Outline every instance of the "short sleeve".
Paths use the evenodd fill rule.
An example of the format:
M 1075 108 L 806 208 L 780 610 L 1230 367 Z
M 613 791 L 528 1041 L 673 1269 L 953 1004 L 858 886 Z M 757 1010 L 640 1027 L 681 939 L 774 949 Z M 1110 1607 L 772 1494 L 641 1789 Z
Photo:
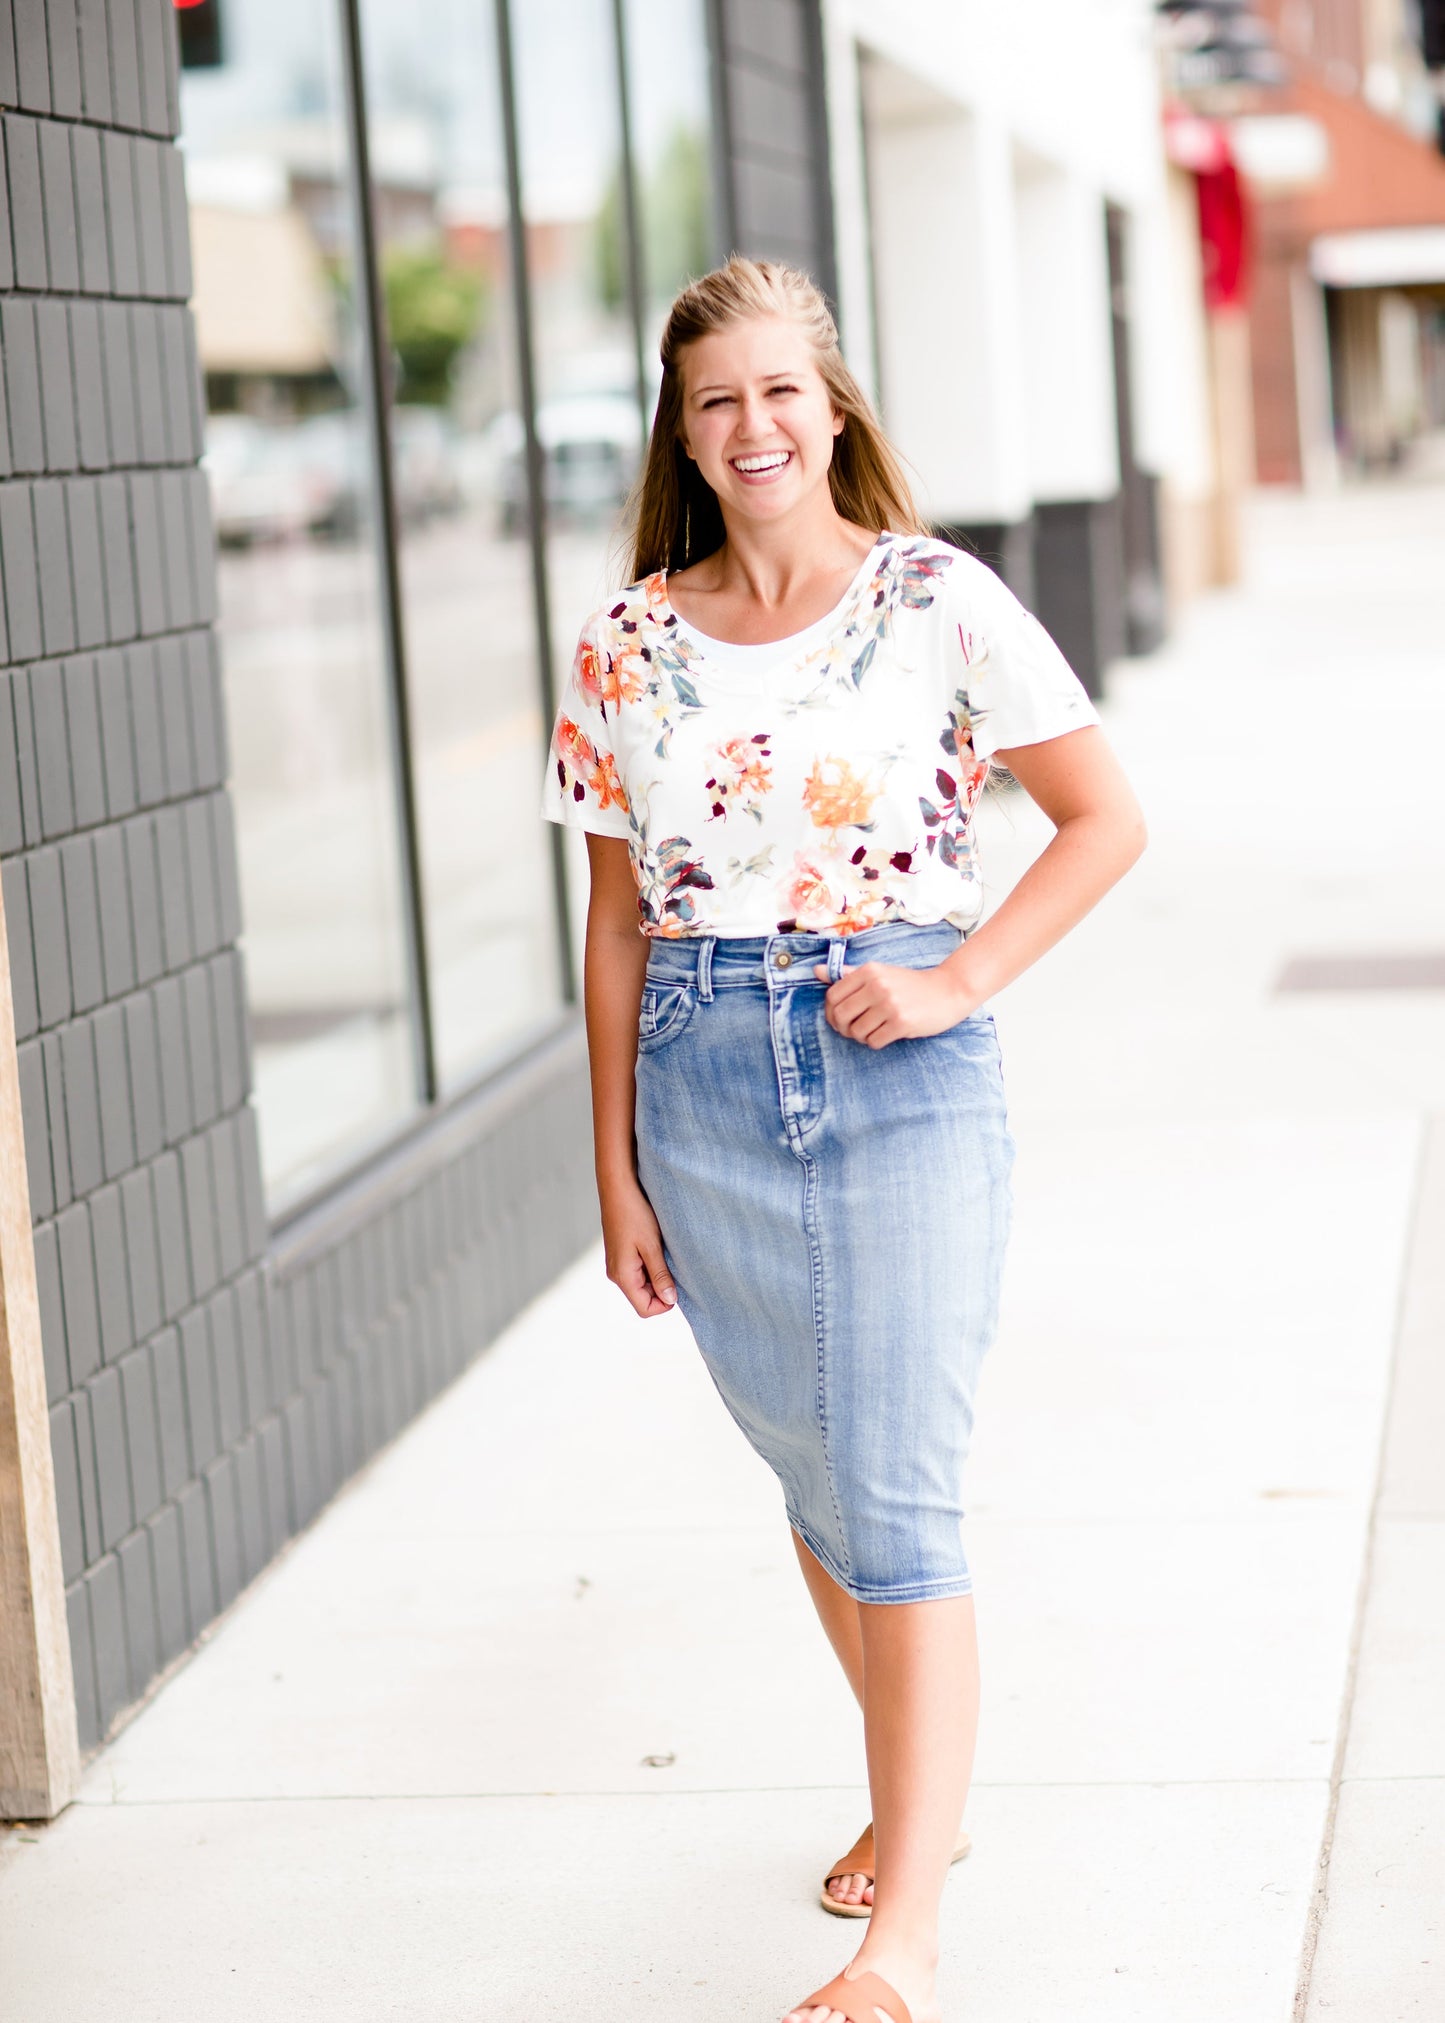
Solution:
M 627 838 L 630 832 L 628 798 L 618 773 L 612 733 L 612 715 L 619 706 L 615 683 L 610 702 L 604 691 L 607 656 L 598 643 L 598 625 L 595 616 L 583 627 L 553 725 L 539 811 L 542 818 L 597 834 Z
M 967 557 L 966 594 L 961 600 L 955 642 L 961 653 L 962 685 L 967 692 L 974 753 L 985 759 L 1000 750 L 1039 743 L 1102 720 L 1079 679 L 1049 633 L 987 565 Z

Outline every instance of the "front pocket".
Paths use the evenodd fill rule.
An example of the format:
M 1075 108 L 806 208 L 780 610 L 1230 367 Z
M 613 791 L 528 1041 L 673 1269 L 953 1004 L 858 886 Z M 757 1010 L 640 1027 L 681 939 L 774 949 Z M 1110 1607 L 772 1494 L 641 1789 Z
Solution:
M 667 982 L 644 987 L 640 1003 L 638 1025 L 638 1053 L 652 1053 L 680 1034 L 690 1022 L 697 999 L 696 987 L 689 983 Z

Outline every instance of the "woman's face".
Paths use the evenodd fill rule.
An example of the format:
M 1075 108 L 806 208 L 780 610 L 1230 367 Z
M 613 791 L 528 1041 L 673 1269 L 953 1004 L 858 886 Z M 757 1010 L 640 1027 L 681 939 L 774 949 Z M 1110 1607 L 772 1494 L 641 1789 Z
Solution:
M 771 521 L 788 513 L 826 479 L 835 439 L 844 426 L 844 416 L 835 412 L 802 329 L 784 316 L 752 318 L 692 341 L 685 349 L 680 362 L 683 396 L 680 438 L 727 514 Z

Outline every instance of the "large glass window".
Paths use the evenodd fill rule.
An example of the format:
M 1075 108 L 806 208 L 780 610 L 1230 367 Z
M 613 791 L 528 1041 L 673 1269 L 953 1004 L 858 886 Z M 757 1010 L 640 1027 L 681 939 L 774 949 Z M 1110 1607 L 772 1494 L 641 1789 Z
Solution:
M 704 0 L 624 0 L 631 142 L 642 242 L 644 352 L 653 406 L 660 370 L 656 351 L 668 307 L 683 284 L 714 266 L 729 250 L 718 246 L 711 132 L 708 50 Z M 660 52 L 665 52 L 665 89 L 659 89 Z
M 193 305 L 208 405 L 206 452 L 219 545 L 219 632 L 228 707 L 260 1133 L 268 1199 L 275 1210 L 389 1131 L 415 1104 L 406 974 L 404 911 L 378 575 L 374 486 L 362 406 L 363 351 L 354 286 L 356 239 L 337 14 L 329 0 L 297 0 L 281 11 L 258 0 L 228 0 L 223 65 L 182 74 L 181 109 L 194 267 Z
M 473 1077 L 562 1007 L 549 836 L 536 816 L 546 737 L 539 689 L 530 512 L 518 366 L 496 24 L 489 0 L 435 9 L 420 34 L 414 0 L 360 0 L 368 139 L 389 348 L 392 468 L 399 528 L 402 623 L 410 703 L 436 1060 L 443 1086 Z

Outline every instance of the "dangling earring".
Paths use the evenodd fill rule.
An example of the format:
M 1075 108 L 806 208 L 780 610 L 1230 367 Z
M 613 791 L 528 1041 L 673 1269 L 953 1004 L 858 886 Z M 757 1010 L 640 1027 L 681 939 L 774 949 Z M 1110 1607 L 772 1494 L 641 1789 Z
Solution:
M 684 529 L 683 558 L 684 568 L 688 565 L 690 558 L 690 497 L 685 500 L 684 513 Z

